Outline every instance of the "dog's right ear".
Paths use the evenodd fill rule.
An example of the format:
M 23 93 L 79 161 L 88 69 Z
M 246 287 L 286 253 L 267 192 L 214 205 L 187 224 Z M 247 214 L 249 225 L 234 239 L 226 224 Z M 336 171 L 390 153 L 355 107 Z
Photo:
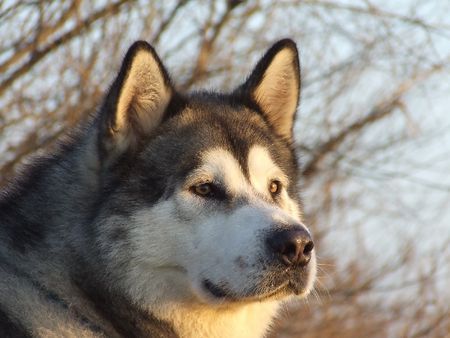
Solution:
M 99 140 L 100 150 L 104 157 L 109 159 L 117 157 L 126 151 L 137 146 L 138 141 L 153 131 L 161 122 L 174 91 L 167 73 L 162 63 L 153 48 L 147 43 L 143 41 L 137 41 L 130 48 L 125 57 L 118 75 L 105 98 L 101 112 Z

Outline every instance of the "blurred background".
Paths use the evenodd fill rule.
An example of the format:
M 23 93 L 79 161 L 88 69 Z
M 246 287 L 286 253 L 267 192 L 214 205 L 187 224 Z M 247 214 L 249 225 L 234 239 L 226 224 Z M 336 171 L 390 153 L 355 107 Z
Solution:
M 129 45 L 137 39 L 145 39 L 155 46 L 179 89 L 214 88 L 229 90 L 241 83 L 256 61 L 272 43 L 281 38 L 290 37 L 299 44 L 302 68 L 302 96 L 295 132 L 303 176 L 300 183 L 303 193 L 306 223 L 313 229 L 319 261 L 319 278 L 316 289 L 306 301 L 286 305 L 273 328 L 272 337 L 450 337 L 450 0 L 410 0 L 388 1 L 376 0 L 220 1 L 135 1 L 129 0 L 101 1 L 63 0 L 59 1 L 3 0 L 0 5 L 0 186 L 4 185 L 30 156 L 48 149 L 56 138 L 95 110 L 112 80 Z

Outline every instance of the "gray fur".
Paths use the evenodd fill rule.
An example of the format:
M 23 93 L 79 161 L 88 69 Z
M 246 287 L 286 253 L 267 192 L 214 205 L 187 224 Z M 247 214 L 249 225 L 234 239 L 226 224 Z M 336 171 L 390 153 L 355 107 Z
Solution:
M 160 60 L 152 48 L 143 42 L 138 42 L 130 48 L 123 65 L 100 110 L 62 141 L 57 152 L 35 160 L 3 193 L 0 202 L 0 334 L 7 337 L 29 336 L 120 337 L 174 337 L 185 334 L 175 329 L 171 320 L 151 313 L 143 303 L 131 298 L 124 286 L 127 272 L 135 254 L 130 225 L 136 212 L 152 208 L 170 199 L 172 195 L 201 162 L 200 155 L 209 149 L 218 148 L 227 150 L 237 159 L 245 176 L 249 177 L 247 159 L 250 148 L 256 144 L 264 147 L 291 182 L 297 182 L 297 162 L 291 143 L 293 138 L 285 133 L 293 126 L 283 126 L 283 136 L 267 117 L 264 109 L 250 95 L 276 51 L 285 48 L 296 49 L 292 42 L 284 40 L 272 48 L 246 83 L 231 94 L 201 92 L 183 95 L 176 92 Z M 145 128 L 140 123 L 143 105 L 139 104 L 140 96 L 130 101 L 130 115 L 125 117 L 121 126 L 117 127 L 116 109 L 135 58 L 140 53 L 149 53 L 149 59 L 160 74 L 151 81 L 163 81 L 151 87 L 153 97 L 164 109 L 154 109 L 158 123 L 147 123 Z M 224 201 L 211 204 L 214 209 L 230 212 L 247 204 L 246 197 L 227 195 Z M 289 196 L 298 203 L 296 183 L 288 187 Z M 174 211 L 174 217 L 189 223 L 189 216 Z M 271 278 L 263 288 L 270 289 Z M 293 67 L 298 71 L 298 62 Z M 266 203 L 274 203 L 266 198 Z

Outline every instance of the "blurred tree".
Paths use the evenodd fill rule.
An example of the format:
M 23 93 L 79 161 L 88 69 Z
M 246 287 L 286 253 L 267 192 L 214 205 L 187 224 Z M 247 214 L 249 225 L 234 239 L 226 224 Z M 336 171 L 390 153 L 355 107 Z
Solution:
M 273 337 L 445 337 L 450 331 L 449 255 L 450 233 L 449 197 L 450 193 L 450 121 L 449 108 L 450 28 L 450 3 L 444 0 L 425 1 L 409 0 L 388 3 L 382 0 L 202 1 L 63 0 L 59 1 L 4 0 L 0 4 L 0 184 L 4 184 L 30 156 L 50 148 L 54 140 L 94 110 L 111 81 L 128 46 L 133 40 L 144 39 L 154 44 L 169 69 L 179 89 L 188 90 L 200 87 L 214 87 L 227 90 L 238 84 L 264 50 L 276 39 L 288 36 L 297 40 L 301 51 L 303 92 L 296 139 L 301 158 L 306 220 L 314 230 L 319 258 L 319 280 L 317 290 L 303 303 L 289 304 L 274 327 Z

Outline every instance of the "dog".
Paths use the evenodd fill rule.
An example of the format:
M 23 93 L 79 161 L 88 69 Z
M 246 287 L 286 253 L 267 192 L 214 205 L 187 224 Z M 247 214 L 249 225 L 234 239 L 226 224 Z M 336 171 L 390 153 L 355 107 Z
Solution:
M 293 129 L 300 92 L 300 71 L 297 48 L 293 40 L 285 39 L 274 44 L 260 60 L 244 83 L 229 93 L 206 91 L 183 93 L 177 91 L 155 50 L 145 41 L 137 41 L 128 50 L 117 76 L 97 111 L 59 144 L 56 150 L 35 160 L 3 191 L 0 203 L 0 332 L 2 337 L 262 337 L 267 333 L 280 305 L 291 299 L 306 297 L 313 287 L 316 273 L 315 249 L 310 232 L 302 222 L 302 211 L 298 189 L 298 161 L 294 150 Z

